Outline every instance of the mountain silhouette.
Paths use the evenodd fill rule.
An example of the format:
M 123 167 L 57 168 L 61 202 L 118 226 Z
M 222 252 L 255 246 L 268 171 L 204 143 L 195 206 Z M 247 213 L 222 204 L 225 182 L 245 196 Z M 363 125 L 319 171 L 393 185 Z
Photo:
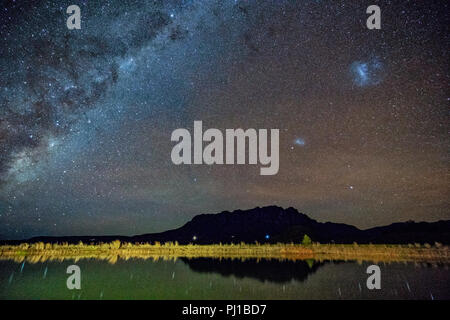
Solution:
M 261 243 L 298 243 L 302 241 L 304 235 L 307 234 L 313 241 L 323 243 L 390 243 L 394 244 L 419 243 L 450 243 L 450 220 L 430 223 L 424 222 L 417 223 L 413 222 L 395 223 L 388 226 L 378 227 L 365 230 L 361 230 L 351 225 L 330 222 L 322 223 L 313 219 L 291 207 L 286 209 L 276 206 L 261 207 L 248 210 L 238 210 L 231 212 L 226 211 L 216 214 L 202 214 L 197 216 L 180 228 L 160 233 L 148 234 L 131 237 L 136 242 L 155 241 L 165 242 L 170 241 L 177 241 L 181 244 L 190 243 L 208 244 L 219 243 L 252 243 L 256 242 Z
M 386 243 L 393 244 L 426 243 L 432 244 L 438 242 L 445 244 L 450 244 L 450 220 L 431 222 L 412 222 L 394 223 L 390 225 L 363 230 L 351 225 L 328 222 L 322 223 L 313 219 L 291 207 L 286 209 L 276 206 L 261 207 L 248 210 L 225 211 L 215 214 L 204 214 L 198 215 L 184 225 L 179 228 L 159 233 L 155 233 L 132 236 L 77 236 L 55 237 L 40 236 L 25 240 L 0 241 L 9 244 L 24 242 L 61 242 L 76 243 L 80 241 L 87 243 L 109 242 L 117 239 L 122 241 L 135 242 L 177 242 L 181 244 L 193 243 L 200 244 L 229 243 L 278 243 L 300 243 L 306 233 L 314 242 L 327 243 Z

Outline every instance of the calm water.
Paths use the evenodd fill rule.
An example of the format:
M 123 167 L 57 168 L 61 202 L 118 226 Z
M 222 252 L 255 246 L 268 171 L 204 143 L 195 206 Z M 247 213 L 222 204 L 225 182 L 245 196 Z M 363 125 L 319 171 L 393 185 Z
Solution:
M 366 267 L 372 263 L 340 262 L 318 262 L 310 261 L 284 262 L 272 260 L 255 261 L 217 260 L 203 258 L 188 260 L 167 261 L 137 260 L 119 261 L 114 264 L 96 260 L 83 260 L 76 263 L 81 268 L 81 290 L 70 290 L 66 288 L 67 267 L 75 263 L 70 261 L 37 263 L 35 264 L 0 261 L 0 299 L 450 299 L 450 279 L 448 265 L 405 264 L 401 263 L 379 264 L 381 271 L 381 290 L 368 290 L 366 286 Z

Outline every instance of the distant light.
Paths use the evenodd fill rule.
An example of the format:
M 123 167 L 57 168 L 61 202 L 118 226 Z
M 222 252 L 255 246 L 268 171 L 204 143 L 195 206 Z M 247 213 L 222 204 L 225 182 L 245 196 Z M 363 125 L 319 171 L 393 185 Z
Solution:
M 270 237 L 270 235 L 266 234 L 265 237 L 267 239 L 271 238 Z
M 194 235 L 192 239 L 195 241 L 196 239 L 197 241 L 197 236 Z
M 171 13 L 170 16 L 172 18 L 174 18 L 175 14 L 174 16 L 174 13 Z

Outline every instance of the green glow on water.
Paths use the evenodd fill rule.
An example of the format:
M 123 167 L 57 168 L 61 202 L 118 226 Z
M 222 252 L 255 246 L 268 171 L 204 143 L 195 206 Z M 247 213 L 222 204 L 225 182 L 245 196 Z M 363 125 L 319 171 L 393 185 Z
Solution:
M 191 261 L 183 261 L 119 260 L 116 264 L 95 260 L 84 260 L 76 262 L 17 263 L 10 261 L 0 261 L 0 299 L 432 299 L 450 299 L 450 279 L 447 265 L 433 266 L 393 263 L 380 265 L 382 273 L 382 290 L 369 290 L 366 286 L 366 269 L 369 263 L 344 262 L 336 263 L 318 263 L 311 261 L 288 265 L 284 262 L 259 263 L 255 261 L 247 264 L 237 261 L 231 263 L 217 260 Z M 69 290 L 66 286 L 67 277 L 66 270 L 70 264 L 77 264 L 81 270 L 81 290 Z

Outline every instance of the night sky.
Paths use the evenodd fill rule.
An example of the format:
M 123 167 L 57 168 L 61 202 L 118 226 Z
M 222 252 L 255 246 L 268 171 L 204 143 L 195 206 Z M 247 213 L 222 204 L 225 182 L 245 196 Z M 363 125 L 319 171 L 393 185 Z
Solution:
M 0 220 L 0 237 L 16 239 L 39 235 L 134 234 L 162 231 L 180 226 L 197 214 L 269 205 L 292 206 L 318 220 L 349 223 L 364 228 L 405 220 L 430 221 L 450 219 L 449 146 L 449 1 L 339 1 L 335 0 L 271 1 L 235 0 L 213 1 L 10 1 L 0 7 Z M 260 176 L 260 165 L 173 165 L 170 155 L 175 143 L 170 140 L 172 131 L 178 128 L 192 129 L 194 120 L 202 120 L 204 128 L 280 129 L 280 167 L 277 176 Z M 66 9 L 72 3 L 81 7 L 81 30 L 68 30 Z M 381 9 L 381 30 L 368 30 L 366 8 L 377 3 Z

